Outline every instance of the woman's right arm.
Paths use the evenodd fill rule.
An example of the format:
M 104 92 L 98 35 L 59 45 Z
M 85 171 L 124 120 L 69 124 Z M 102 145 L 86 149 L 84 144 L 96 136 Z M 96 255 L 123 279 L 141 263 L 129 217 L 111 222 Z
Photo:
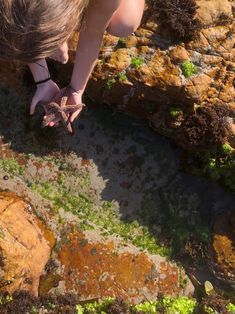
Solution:
M 50 101 L 56 93 L 57 94 L 60 90 L 56 83 L 50 79 L 49 81 L 42 83 L 37 85 L 37 89 L 32 99 L 30 109 L 30 114 L 33 115 L 35 111 L 35 109 L 37 105 L 40 101 L 45 102 Z M 29 67 L 33 76 L 35 82 L 37 82 L 45 80 L 51 77 L 48 69 L 47 64 L 45 59 L 44 59 L 34 63 L 28 64 Z

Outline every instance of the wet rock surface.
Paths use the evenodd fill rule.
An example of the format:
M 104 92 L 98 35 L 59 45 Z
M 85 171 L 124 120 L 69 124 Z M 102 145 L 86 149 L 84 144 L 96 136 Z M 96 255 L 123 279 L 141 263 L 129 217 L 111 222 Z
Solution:
M 123 298 L 138 301 L 146 295 L 151 299 L 162 293 L 190 295 L 193 290 L 189 280 L 182 269 L 161 256 L 175 256 L 176 260 L 183 252 L 185 243 L 193 236 L 201 241 L 210 235 L 208 227 L 215 213 L 225 208 L 232 209 L 234 197 L 220 187 L 203 179 L 193 177 L 181 172 L 178 156 L 178 150 L 150 130 L 141 120 L 130 118 L 121 114 L 112 115 L 111 111 L 98 108 L 89 111 L 75 124 L 76 132 L 73 138 L 57 129 L 56 138 L 49 130 L 42 143 L 55 141 L 53 146 L 42 145 L 36 129 L 25 128 L 28 122 L 20 103 L 13 114 L 8 112 L 9 99 L 5 97 L 1 105 L 3 117 L 10 115 L 15 128 L 1 129 L 4 135 L 3 144 L 8 143 L 9 156 L 3 152 L 0 169 L 0 186 L 11 191 L 16 191 L 32 204 L 41 220 L 52 230 L 56 241 L 50 259 L 44 268 L 40 281 L 40 295 L 51 294 L 78 293 L 81 298 L 98 297 L 119 293 Z
M 0 187 L 15 192 L 29 201 L 36 210 L 38 216 L 54 233 L 48 238 L 42 230 L 44 224 L 36 225 L 24 210 L 24 201 L 16 201 L 19 218 L 16 222 L 8 217 L 7 224 L 17 224 L 24 219 L 13 235 L 14 240 L 29 229 L 31 237 L 22 239 L 32 244 L 30 253 L 26 243 L 18 257 L 27 261 L 26 272 L 28 280 L 24 283 L 18 275 L 21 271 L 7 263 L 6 281 L 6 290 L 13 291 L 19 288 L 37 294 L 40 274 L 41 276 L 39 293 L 85 293 L 81 298 L 98 297 L 119 294 L 125 299 L 135 301 L 147 297 L 151 299 L 162 293 L 191 295 L 192 287 L 182 274 L 183 270 L 161 256 L 181 262 L 186 253 L 186 245 L 193 247 L 187 266 L 201 258 L 205 266 L 207 262 L 200 248 L 206 246 L 211 238 L 210 225 L 215 214 L 225 209 L 229 211 L 234 209 L 234 196 L 220 186 L 201 178 L 194 177 L 182 172 L 179 160 L 179 151 L 153 132 L 139 119 L 130 119 L 120 113 L 98 108 L 88 111 L 75 125 L 75 137 L 68 137 L 59 128 L 42 131 L 38 126 L 37 116 L 30 120 L 28 116 L 28 106 L 30 99 L 14 71 L 10 71 L 9 65 L 5 64 L 0 68 L 1 75 L 0 82 L 5 86 L 14 88 L 21 96 L 12 94 L 8 88 L 0 88 L 1 122 L 0 129 Z M 152 127 L 160 133 L 172 138 L 185 149 L 206 151 L 209 145 L 229 143 L 234 150 L 234 25 L 233 16 L 234 1 L 198 1 L 197 17 L 202 24 L 201 30 L 193 40 L 183 43 L 175 43 L 167 30 L 162 30 L 153 1 L 149 1 L 143 24 L 136 34 L 119 40 L 106 34 L 98 63 L 87 89 L 88 95 L 97 103 L 103 102 L 118 110 L 131 112 L 148 118 Z M 228 282 L 234 281 L 234 240 L 229 218 L 225 215 L 215 223 L 212 248 L 213 272 Z M 58 79 L 64 85 L 71 72 L 72 62 L 66 66 L 52 64 Z M 5 245 L 4 260 L 10 261 L 12 251 L 1 237 L 0 242 Z M 77 38 L 77 33 L 70 45 L 71 62 Z M 41 264 L 37 264 L 38 246 L 46 252 L 38 257 Z M 53 240 L 53 236 L 57 240 L 49 261 Z M 17 251 L 20 245 L 17 241 L 13 241 Z M 12 283 L 8 277 L 17 277 Z M 214 164 L 212 159 L 210 171 Z
M 214 223 L 213 229 L 212 250 L 212 270 L 215 276 L 222 280 L 226 282 L 231 282 L 229 283 L 235 284 L 235 211 L 231 211 L 218 215 Z

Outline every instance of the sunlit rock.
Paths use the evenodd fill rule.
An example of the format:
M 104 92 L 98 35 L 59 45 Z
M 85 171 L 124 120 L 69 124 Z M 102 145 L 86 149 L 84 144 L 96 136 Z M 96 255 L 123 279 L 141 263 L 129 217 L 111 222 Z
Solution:
M 49 258 L 54 241 L 52 234 L 46 229 L 36 216 L 32 212 L 30 205 L 13 193 L 9 192 L 0 192 L 0 199 L 0 268 L 1 272 L 0 289 L 2 291 L 7 291 L 11 293 L 18 290 L 24 290 L 36 295 L 38 294 L 39 279 L 46 264 Z

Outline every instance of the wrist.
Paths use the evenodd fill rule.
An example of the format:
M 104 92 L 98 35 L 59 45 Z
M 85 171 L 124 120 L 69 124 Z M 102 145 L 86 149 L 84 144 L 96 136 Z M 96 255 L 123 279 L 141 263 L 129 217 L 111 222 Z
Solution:
M 71 82 L 68 86 L 68 87 L 71 91 L 73 94 L 78 94 L 76 95 L 82 96 L 83 95 L 83 91 L 78 89 L 77 87 L 76 89 L 76 85 L 75 87 Z
M 54 86 L 54 83 L 51 78 L 50 80 L 48 80 L 42 83 L 38 84 L 36 84 L 36 86 L 38 90 L 47 88 L 52 86 L 53 84 Z
M 46 78 L 41 80 L 35 81 L 35 84 L 38 86 L 48 82 L 51 81 L 51 77 L 50 76 Z

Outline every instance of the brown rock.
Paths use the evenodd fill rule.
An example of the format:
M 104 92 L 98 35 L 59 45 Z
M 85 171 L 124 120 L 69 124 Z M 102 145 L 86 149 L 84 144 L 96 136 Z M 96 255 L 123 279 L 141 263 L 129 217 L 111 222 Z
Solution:
M 232 9 L 232 5 L 231 1 L 227 0 L 197 0 L 198 9 L 197 12 L 197 16 L 203 25 L 206 26 L 223 23 L 231 21 L 233 18 Z
M 235 283 L 235 211 L 231 212 L 228 212 L 218 215 L 215 221 L 213 228 L 212 248 L 211 249 L 212 252 L 211 257 L 211 268 L 215 276 L 220 279 L 229 283 Z
M 97 240 L 90 240 L 81 233 L 76 233 L 67 235 L 68 242 L 59 250 L 59 261 L 61 265 L 62 275 L 64 282 L 64 293 L 72 291 L 80 295 L 81 299 L 96 298 L 102 298 L 115 295 L 132 302 L 139 302 L 144 299 L 152 300 L 156 300 L 159 293 L 170 295 L 177 295 L 182 294 L 184 290 L 180 286 L 180 276 L 179 271 L 176 265 L 157 255 L 151 256 L 147 253 L 135 251 L 131 251 L 131 249 L 121 250 L 112 242 L 97 242 Z M 190 295 L 193 291 L 192 286 L 188 280 L 185 289 Z
M 171 52 L 171 57 L 173 62 L 176 63 L 181 63 L 187 60 L 189 60 L 189 54 L 185 48 L 181 46 L 177 46 L 173 48 Z
M 169 35 L 169 30 L 161 24 L 161 19 L 157 17 L 157 8 L 154 1 L 146 0 L 146 10 L 141 27 L 133 34 L 126 38 L 121 40 L 106 33 L 102 45 L 98 62 L 87 86 L 87 93 L 96 103 L 106 103 L 116 108 L 147 117 L 151 122 L 160 120 L 150 116 L 157 112 L 148 112 L 148 106 L 143 104 L 153 103 L 162 116 L 167 116 L 163 113 L 170 106 L 179 105 L 183 106 L 183 119 L 192 108 L 193 104 L 200 106 L 221 104 L 225 106 L 231 106 L 235 104 L 234 71 L 234 66 L 230 66 L 235 62 L 235 24 L 233 16 L 234 6 L 234 1 L 224 0 L 197 0 L 198 9 L 197 14 L 202 23 L 202 29 L 195 38 L 188 42 L 176 44 Z M 57 76 L 56 81 L 62 84 L 70 79 L 78 37 L 77 32 L 69 43 L 71 62 L 65 66 L 53 63 L 53 68 L 56 68 Z M 16 90 L 17 82 L 17 75 L 11 71 L 9 65 L 1 64 L 0 71 L 1 76 L 0 82 L 8 83 Z M 185 80 L 179 64 L 188 59 L 198 67 L 199 73 Z M 165 122 L 161 122 L 157 132 L 164 133 L 178 141 L 176 134 Z M 141 64 L 136 66 L 131 65 L 131 58 L 142 58 Z M 126 76 L 126 80 L 119 80 L 118 75 L 122 71 Z
M 187 98 L 192 101 L 196 101 L 198 102 L 202 101 L 203 97 L 206 93 L 209 87 L 212 80 L 211 77 L 205 74 L 201 74 L 193 77 L 185 84 L 184 89 L 186 97 Z
M 131 57 L 126 49 L 122 48 L 114 52 L 113 52 L 111 57 L 109 60 L 109 69 L 115 71 L 122 71 L 126 69 L 130 64 L 131 60 Z
M 36 295 L 38 294 L 39 280 L 43 270 L 50 256 L 51 250 L 54 243 L 54 239 L 50 232 L 45 228 L 40 228 L 41 223 L 30 211 L 30 205 L 13 193 L 9 192 L 0 192 L 0 235 L 1 269 L 1 273 L 0 290 L 11 293 L 17 290 L 24 290 Z

